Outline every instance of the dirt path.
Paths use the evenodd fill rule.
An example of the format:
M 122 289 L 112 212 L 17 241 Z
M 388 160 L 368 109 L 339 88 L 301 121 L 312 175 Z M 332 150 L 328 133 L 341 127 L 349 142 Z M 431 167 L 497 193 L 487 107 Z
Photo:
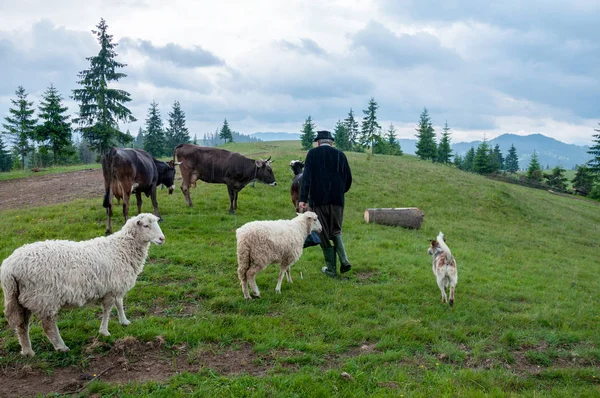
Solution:
M 87 198 L 102 197 L 104 190 L 104 184 L 101 169 L 89 169 L 74 172 L 50 174 L 10 180 L 0 182 L 0 210 L 24 208 L 67 202 L 77 199 Z

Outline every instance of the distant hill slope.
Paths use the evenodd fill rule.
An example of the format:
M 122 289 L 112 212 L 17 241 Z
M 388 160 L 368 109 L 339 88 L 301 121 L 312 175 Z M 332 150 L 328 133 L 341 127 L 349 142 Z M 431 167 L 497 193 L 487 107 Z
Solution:
M 525 169 L 529 163 L 534 151 L 537 151 L 539 162 L 543 168 L 550 168 L 560 165 L 567 169 L 572 169 L 577 165 L 585 164 L 592 158 L 587 152 L 590 146 L 582 146 L 564 143 L 541 134 L 534 134 L 523 136 L 512 134 L 503 134 L 487 142 L 493 147 L 497 144 L 499 145 L 504 157 L 506 157 L 510 148 L 514 143 L 519 159 L 519 165 L 521 169 Z M 300 133 L 274 132 L 258 132 L 249 135 L 252 137 L 267 141 L 300 140 Z M 477 148 L 483 141 L 452 143 L 453 153 L 463 156 L 472 147 Z M 414 155 L 416 150 L 416 139 L 408 139 L 402 138 L 398 140 L 404 153 Z

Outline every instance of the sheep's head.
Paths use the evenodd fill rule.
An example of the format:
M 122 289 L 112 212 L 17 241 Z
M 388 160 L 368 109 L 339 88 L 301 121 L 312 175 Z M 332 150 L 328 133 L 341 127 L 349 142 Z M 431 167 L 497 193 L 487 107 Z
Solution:
M 138 238 L 145 242 L 151 242 L 161 246 L 165 241 L 165 237 L 159 225 L 158 224 L 159 218 L 152 214 L 148 213 L 142 213 L 128 221 Z
M 311 233 L 313 231 L 321 232 L 322 231 L 322 227 L 318 219 L 318 217 L 316 213 L 309 211 L 305 212 L 301 216 L 305 218 L 307 225 L 307 235 Z

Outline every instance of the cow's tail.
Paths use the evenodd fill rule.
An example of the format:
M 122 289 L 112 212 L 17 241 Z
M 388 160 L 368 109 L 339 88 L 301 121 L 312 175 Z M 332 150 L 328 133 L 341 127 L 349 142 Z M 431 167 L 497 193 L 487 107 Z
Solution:
M 18 300 L 19 292 L 18 283 L 14 276 L 7 272 L 2 277 L 1 283 L 4 296 L 4 314 L 10 327 L 18 327 L 23 321 L 23 317 L 24 309 Z
M 113 165 L 114 157 L 116 154 L 116 148 L 112 148 L 108 153 L 106 153 L 102 159 L 102 165 L 103 173 L 105 184 L 105 192 L 103 204 L 103 208 L 107 208 L 111 207 L 110 199 L 111 195 L 112 184 L 113 176 Z

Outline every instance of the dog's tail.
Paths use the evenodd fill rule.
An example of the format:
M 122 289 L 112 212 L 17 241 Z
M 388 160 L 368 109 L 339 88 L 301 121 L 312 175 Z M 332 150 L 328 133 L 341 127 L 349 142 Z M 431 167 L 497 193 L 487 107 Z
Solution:
M 453 258 L 452 254 L 450 250 L 446 244 L 444 240 L 444 234 L 440 231 L 437 237 L 437 241 L 438 241 L 440 247 L 446 255 L 447 264 L 449 264 L 452 262 Z

